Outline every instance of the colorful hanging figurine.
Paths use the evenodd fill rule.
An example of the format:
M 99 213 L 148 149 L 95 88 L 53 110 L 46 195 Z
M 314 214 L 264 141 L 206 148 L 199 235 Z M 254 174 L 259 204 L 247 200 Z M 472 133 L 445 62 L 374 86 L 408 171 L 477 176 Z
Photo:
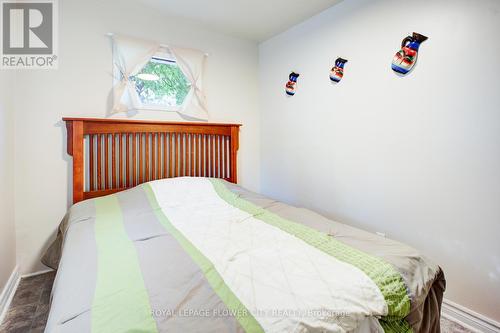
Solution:
M 330 74 L 330 79 L 334 82 L 340 82 L 343 76 L 344 70 L 344 66 L 345 64 L 348 60 L 338 57 L 335 62 L 335 66 L 331 69 Z
M 286 85 L 286 93 L 291 96 L 293 96 L 295 93 L 296 88 L 297 84 L 297 78 L 298 78 L 300 74 L 293 72 L 289 75 L 289 80 Z
M 396 72 L 403 74 L 407 74 L 414 66 L 417 60 L 418 54 L 418 50 L 421 43 L 428 39 L 428 37 L 414 32 L 412 36 L 408 36 L 403 39 L 402 44 L 402 49 L 397 53 L 395 55 L 392 62 L 392 69 Z

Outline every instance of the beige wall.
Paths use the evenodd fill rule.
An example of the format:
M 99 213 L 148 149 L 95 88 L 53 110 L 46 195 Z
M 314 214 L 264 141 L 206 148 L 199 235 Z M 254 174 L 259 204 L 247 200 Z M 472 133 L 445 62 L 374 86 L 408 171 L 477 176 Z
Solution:
M 70 160 L 65 151 L 65 131 L 60 117 L 71 116 L 105 117 L 108 98 L 112 83 L 111 70 L 111 49 L 105 33 L 110 32 L 157 40 L 163 43 L 200 49 L 210 54 L 207 64 L 206 85 L 211 121 L 242 122 L 239 177 L 242 184 L 255 190 L 259 190 L 259 156 L 258 69 L 258 46 L 254 43 L 212 32 L 191 22 L 168 18 L 133 1 L 88 1 L 67 0 L 59 2 L 60 12 L 59 46 L 60 50 L 59 69 L 52 71 L 23 71 L 19 73 L 16 94 L 16 212 L 17 254 L 22 274 L 42 269 L 39 259 L 70 203 Z M 141 113 L 137 118 L 182 120 L 177 114 L 156 112 Z
M 14 73 L 7 71 L 0 71 L 0 294 L 14 269 L 16 264 L 16 247 L 15 236 L 14 211 L 14 135 L 13 131 L 14 125 L 12 102 L 11 96 Z
M 411 244 L 443 267 L 448 282 L 445 297 L 491 318 L 500 320 L 500 109 L 500 42 L 500 1 L 436 0 L 403 1 L 381 0 L 348 0 L 260 45 L 260 62 L 262 169 L 262 189 L 265 194 L 321 212 L 330 217 L 368 230 L 385 232 L 389 237 Z M 404 78 L 394 74 L 390 67 L 392 57 L 399 47 L 402 39 L 414 30 L 430 37 L 422 46 L 419 60 L 414 72 Z M 349 59 L 343 81 L 335 86 L 329 82 L 328 73 L 335 59 L 340 56 Z M 297 94 L 290 99 L 285 96 L 284 85 L 291 70 L 301 72 Z

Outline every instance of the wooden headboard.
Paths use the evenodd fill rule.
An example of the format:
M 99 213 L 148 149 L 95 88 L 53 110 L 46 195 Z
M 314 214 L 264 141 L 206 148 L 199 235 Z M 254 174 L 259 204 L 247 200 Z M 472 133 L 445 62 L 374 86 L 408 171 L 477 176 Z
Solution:
M 73 203 L 121 191 L 152 180 L 182 176 L 196 176 L 222 178 L 234 183 L 237 183 L 237 155 L 240 124 L 197 123 L 193 122 L 167 122 L 132 120 L 84 118 L 63 118 L 67 128 L 67 153 L 73 157 Z

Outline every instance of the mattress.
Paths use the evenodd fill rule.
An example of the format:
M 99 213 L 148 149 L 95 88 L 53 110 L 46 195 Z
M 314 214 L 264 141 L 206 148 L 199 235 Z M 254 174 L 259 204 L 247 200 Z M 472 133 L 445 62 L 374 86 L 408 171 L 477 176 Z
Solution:
M 440 310 L 445 283 L 442 270 L 411 247 L 326 218 L 309 210 L 295 207 L 268 198 L 222 180 L 190 177 L 182 177 L 146 183 L 124 192 L 81 202 L 71 207 L 60 225 L 58 237 L 44 256 L 42 262 L 58 269 L 52 295 L 51 308 L 45 332 L 384 332 L 439 332 Z

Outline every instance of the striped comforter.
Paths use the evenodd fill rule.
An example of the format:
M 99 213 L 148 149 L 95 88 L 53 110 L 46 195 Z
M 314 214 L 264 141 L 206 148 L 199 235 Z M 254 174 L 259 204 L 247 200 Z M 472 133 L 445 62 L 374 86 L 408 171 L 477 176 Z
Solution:
M 53 300 L 46 332 L 348 332 L 363 331 L 409 332 L 415 329 L 408 320 L 413 300 L 424 298 L 440 268 L 420 259 L 414 269 L 428 271 L 422 281 L 411 281 L 390 261 L 357 248 L 336 238 L 334 225 L 328 225 L 329 232 L 290 218 L 271 209 L 264 199 L 248 200 L 231 185 L 221 180 L 187 177 L 150 182 L 124 192 L 79 203 L 68 214 L 62 255 L 54 289 Z

